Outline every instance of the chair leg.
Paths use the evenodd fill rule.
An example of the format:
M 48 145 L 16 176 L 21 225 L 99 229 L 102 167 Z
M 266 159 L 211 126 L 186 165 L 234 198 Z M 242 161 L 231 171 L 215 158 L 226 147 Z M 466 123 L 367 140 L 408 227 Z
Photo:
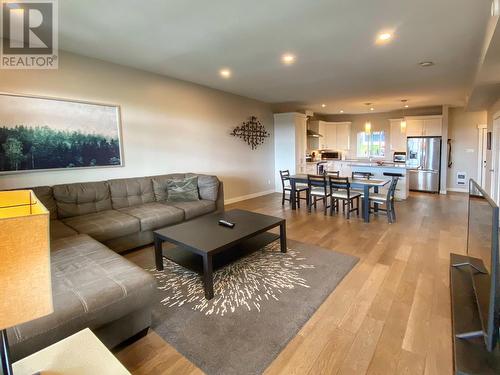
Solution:
M 391 201 L 391 207 L 392 205 L 391 210 L 394 223 L 396 220 L 396 216 L 395 207 L 394 200 Z
M 310 194 L 308 194 L 307 199 L 307 208 L 309 213 L 311 213 L 312 203 L 312 195 Z
M 297 195 L 296 198 L 297 204 L 297 208 L 300 208 L 300 191 L 297 191 L 296 194 Z
M 359 205 L 360 201 L 359 197 L 360 196 L 356 197 L 356 211 L 358 218 L 360 214 Z
M 328 197 L 325 196 L 324 199 L 324 215 L 327 215 L 328 203 L 327 205 L 328 201 Z
M 285 198 L 285 190 L 283 190 L 282 197 L 282 206 L 284 206 Z
M 350 214 L 352 201 L 351 200 L 347 200 L 346 202 L 347 206 L 347 218 L 349 221 L 350 217 Z

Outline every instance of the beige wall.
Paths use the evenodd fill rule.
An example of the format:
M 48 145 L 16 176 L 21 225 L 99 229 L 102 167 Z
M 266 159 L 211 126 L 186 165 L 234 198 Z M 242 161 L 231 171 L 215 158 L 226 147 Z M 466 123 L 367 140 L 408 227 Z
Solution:
M 274 173 L 274 144 L 273 137 L 266 139 L 265 144 L 253 151 L 241 140 L 230 135 L 231 129 L 255 114 L 273 135 L 273 118 L 270 106 L 264 103 L 170 78 L 71 54 L 63 53 L 60 57 L 59 70 L 49 71 L 13 71 L 0 70 L 0 92 L 29 94 L 115 104 L 121 105 L 123 143 L 125 166 L 120 168 L 107 168 L 24 173 L 0 176 L 0 188 L 15 188 L 39 185 L 98 180 L 175 172 L 198 172 L 218 175 L 225 183 L 226 200 L 273 189 Z
M 479 137 L 478 125 L 485 125 L 487 122 L 487 111 L 466 112 L 462 106 L 458 108 L 450 108 L 449 113 L 449 118 L 448 137 L 452 143 L 452 167 L 448 168 L 447 181 L 447 189 L 465 188 L 456 184 L 456 176 L 457 172 L 466 172 L 468 178 L 473 178 L 477 180 L 478 166 L 478 135 Z
M 350 151 L 348 157 L 356 158 L 357 140 L 357 133 L 364 131 L 365 124 L 368 119 L 371 123 L 372 131 L 385 131 L 386 143 L 389 144 L 390 136 L 390 124 L 389 119 L 400 118 L 406 116 L 429 115 L 440 115 L 442 111 L 442 107 L 430 107 L 428 108 L 416 108 L 403 111 L 396 111 L 381 113 L 359 114 L 354 114 L 330 115 L 322 116 L 325 121 L 329 121 L 342 122 L 347 121 L 351 122 Z M 392 160 L 392 154 L 389 149 L 386 155 L 386 160 Z

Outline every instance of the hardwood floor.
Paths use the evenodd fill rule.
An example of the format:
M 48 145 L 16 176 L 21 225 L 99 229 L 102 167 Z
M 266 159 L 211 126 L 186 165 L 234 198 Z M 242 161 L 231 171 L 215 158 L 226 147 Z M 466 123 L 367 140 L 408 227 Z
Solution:
M 452 351 L 449 283 L 449 252 L 463 253 L 465 249 L 466 211 L 466 195 L 453 193 L 446 196 L 412 193 L 408 200 L 396 203 L 397 223 L 390 225 L 383 214 L 367 224 L 357 217 L 347 221 L 343 216 L 325 217 L 320 209 L 308 215 L 305 208 L 293 212 L 288 205 L 281 207 L 281 195 L 273 194 L 234 204 L 226 208 L 239 208 L 287 218 L 287 237 L 360 257 L 360 261 L 325 301 L 301 330 L 267 369 L 266 375 L 283 374 L 452 374 Z M 118 358 L 133 374 L 199 374 L 203 373 L 151 330 L 147 336 L 117 353 Z M 153 257 L 152 247 L 126 255 L 133 261 L 135 257 Z

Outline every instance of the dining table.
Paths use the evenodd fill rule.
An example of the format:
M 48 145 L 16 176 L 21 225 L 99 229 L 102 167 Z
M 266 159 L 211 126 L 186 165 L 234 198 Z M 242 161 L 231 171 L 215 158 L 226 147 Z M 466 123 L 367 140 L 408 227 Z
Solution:
M 391 179 L 366 179 L 356 178 L 354 179 L 349 179 L 350 187 L 358 189 L 363 189 L 363 216 L 364 222 L 369 223 L 370 221 L 370 211 L 369 198 L 370 192 L 373 188 L 374 193 L 378 193 L 380 188 L 390 183 Z M 308 184 L 308 174 L 295 174 L 288 177 L 290 183 L 291 191 L 291 206 L 292 210 L 296 210 L 296 199 L 293 198 L 296 197 L 296 184 L 301 183 Z M 321 186 L 321 182 L 317 183 L 312 184 Z

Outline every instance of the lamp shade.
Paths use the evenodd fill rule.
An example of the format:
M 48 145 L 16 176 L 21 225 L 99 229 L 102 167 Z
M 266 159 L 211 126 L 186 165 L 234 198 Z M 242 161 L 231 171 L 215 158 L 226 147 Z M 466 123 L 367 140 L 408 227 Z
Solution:
M 53 313 L 50 264 L 49 233 L 49 213 L 31 190 L 19 190 L 15 191 L 0 191 L 0 329 L 4 329 Z

